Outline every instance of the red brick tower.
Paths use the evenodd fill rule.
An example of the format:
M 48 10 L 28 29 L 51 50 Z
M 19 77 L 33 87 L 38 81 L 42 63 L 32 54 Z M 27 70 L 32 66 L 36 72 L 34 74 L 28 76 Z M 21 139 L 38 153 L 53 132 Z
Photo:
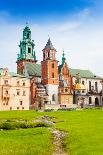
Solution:
M 49 38 L 47 43 L 44 49 L 43 50 L 43 61 L 41 62 L 42 68 L 42 85 L 43 83 L 46 87 L 47 92 L 49 96 L 48 99 L 50 104 L 58 103 L 58 83 L 59 85 L 58 76 L 58 61 L 56 59 L 56 50 L 53 46 L 51 42 L 50 38 Z

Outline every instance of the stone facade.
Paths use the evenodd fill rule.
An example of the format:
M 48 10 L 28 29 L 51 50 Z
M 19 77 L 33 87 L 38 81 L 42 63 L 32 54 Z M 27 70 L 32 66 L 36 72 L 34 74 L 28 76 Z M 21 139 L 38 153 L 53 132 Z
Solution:
M 8 69 L 7 68 L 5 69 L 0 69 L 1 74 L 0 75 L 0 110 L 29 110 L 30 102 L 31 102 L 30 99 L 30 79 L 27 78 L 14 73 L 9 73 Z

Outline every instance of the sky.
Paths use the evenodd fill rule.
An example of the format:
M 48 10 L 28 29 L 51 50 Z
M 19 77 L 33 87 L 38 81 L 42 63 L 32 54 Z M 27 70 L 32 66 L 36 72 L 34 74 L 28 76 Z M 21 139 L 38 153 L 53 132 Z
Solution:
M 22 39 L 22 33 L 27 21 L 32 32 L 32 38 L 35 43 L 35 47 L 36 55 L 39 64 L 42 59 L 42 50 L 50 36 L 52 42 L 54 46 L 57 50 L 57 58 L 59 61 L 59 65 L 61 62 L 61 57 L 63 50 L 64 50 L 67 63 L 70 68 L 88 69 L 97 74 L 98 75 L 103 76 L 103 72 L 102 68 L 103 64 L 103 9 L 103 0 L 44 0 L 0 0 L 0 67 L 8 67 L 12 71 L 16 72 L 16 64 L 17 54 L 19 53 L 19 49 L 18 45 Z

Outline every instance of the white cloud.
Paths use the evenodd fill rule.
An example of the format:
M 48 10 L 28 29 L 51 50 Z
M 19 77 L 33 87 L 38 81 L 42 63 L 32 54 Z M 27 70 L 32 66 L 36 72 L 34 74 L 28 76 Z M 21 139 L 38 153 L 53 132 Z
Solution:
M 103 75 L 102 67 L 100 66 L 103 66 L 103 60 L 102 62 L 103 54 L 103 42 L 102 44 L 103 32 L 102 27 L 103 27 L 102 23 L 97 23 L 93 21 L 90 12 L 90 10 L 86 9 L 82 11 L 82 12 L 75 16 L 79 18 L 74 18 L 71 20 L 68 19 L 67 21 L 59 23 L 55 23 L 51 25 L 46 23 L 45 25 L 37 24 L 35 23 L 30 25 L 32 32 L 32 37 L 35 41 L 36 47 L 35 46 L 37 58 L 40 62 L 42 59 L 42 50 L 44 47 L 47 41 L 48 37 L 48 34 L 50 36 L 53 43 L 58 52 L 57 53 L 57 57 L 60 62 L 61 60 L 61 56 L 63 48 L 65 51 L 66 56 L 68 64 L 70 67 L 75 68 L 90 69 L 94 72 L 100 75 Z M 11 24 L 4 23 L 0 25 L 0 55 L 0 65 L 1 67 L 5 67 L 9 66 L 10 70 L 16 71 L 16 60 L 17 54 L 19 50 L 18 45 L 21 38 L 22 40 L 22 29 L 23 29 L 25 25 L 24 26 L 20 24 Z

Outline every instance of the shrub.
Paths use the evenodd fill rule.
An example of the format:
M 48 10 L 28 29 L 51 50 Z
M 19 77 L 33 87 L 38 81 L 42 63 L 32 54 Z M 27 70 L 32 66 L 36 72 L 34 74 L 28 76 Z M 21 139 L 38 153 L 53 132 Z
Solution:
M 13 130 L 23 128 L 21 129 L 31 128 L 42 127 L 46 127 L 50 126 L 48 123 L 44 122 L 2 122 L 4 123 L 0 123 L 0 129 L 7 130 Z

